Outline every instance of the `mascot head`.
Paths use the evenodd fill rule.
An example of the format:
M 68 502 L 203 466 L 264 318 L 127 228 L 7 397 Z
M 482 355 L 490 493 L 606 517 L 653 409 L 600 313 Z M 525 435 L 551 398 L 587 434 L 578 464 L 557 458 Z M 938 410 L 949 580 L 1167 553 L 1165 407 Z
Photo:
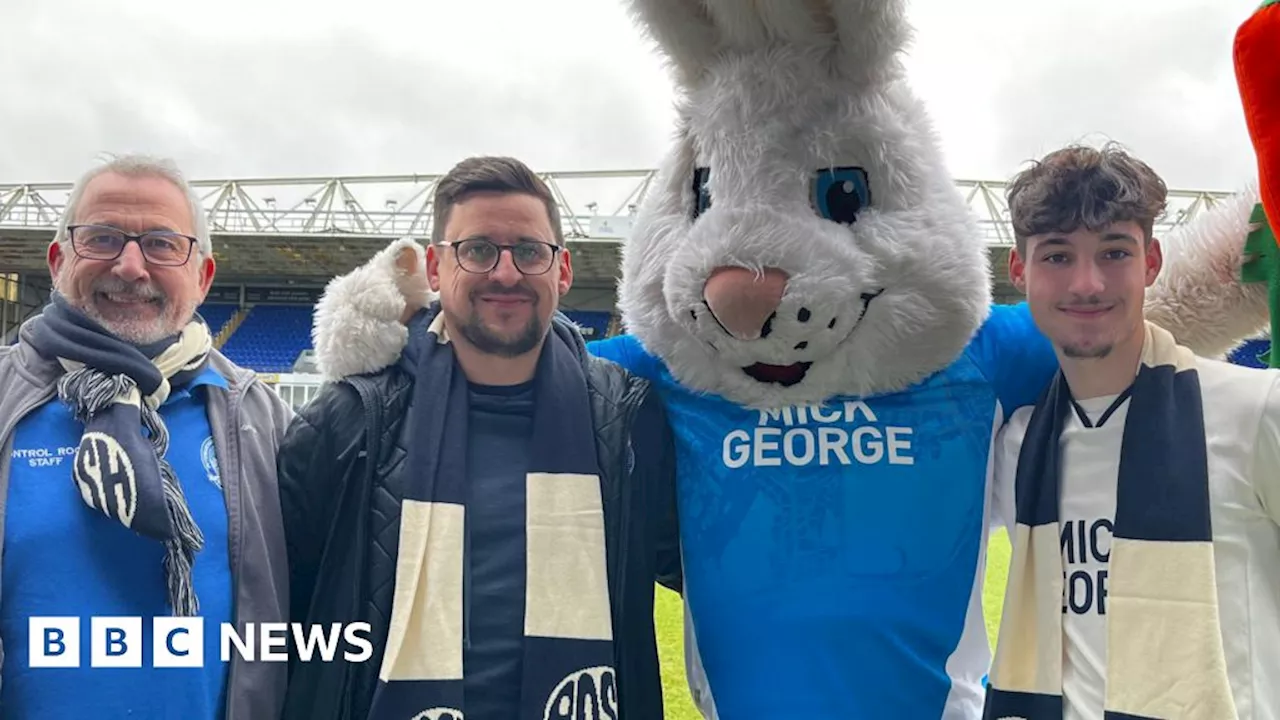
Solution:
M 862 395 L 901 389 L 946 366 L 958 355 L 988 313 L 990 285 L 986 246 L 945 165 L 926 110 L 908 86 L 900 58 L 909 34 L 902 0 L 631 0 L 632 11 L 669 60 L 679 91 L 677 139 L 646 198 L 624 250 L 619 302 L 625 326 L 687 386 L 755 407 L 819 402 L 836 395 Z

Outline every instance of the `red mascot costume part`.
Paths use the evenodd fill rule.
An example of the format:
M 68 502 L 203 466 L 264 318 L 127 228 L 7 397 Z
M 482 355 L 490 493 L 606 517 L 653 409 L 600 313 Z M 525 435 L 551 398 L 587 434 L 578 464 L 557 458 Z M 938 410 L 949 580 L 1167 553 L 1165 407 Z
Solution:
M 1258 227 L 1246 243 L 1246 252 L 1257 258 L 1243 268 L 1244 282 L 1267 282 L 1270 290 L 1271 332 L 1273 343 L 1280 337 L 1280 250 L 1273 228 L 1280 217 L 1280 0 L 1267 0 L 1237 31 L 1234 46 L 1234 64 L 1247 126 L 1258 162 L 1260 204 L 1251 219 Z M 1266 359 L 1270 367 L 1280 367 L 1280 353 L 1268 352 Z

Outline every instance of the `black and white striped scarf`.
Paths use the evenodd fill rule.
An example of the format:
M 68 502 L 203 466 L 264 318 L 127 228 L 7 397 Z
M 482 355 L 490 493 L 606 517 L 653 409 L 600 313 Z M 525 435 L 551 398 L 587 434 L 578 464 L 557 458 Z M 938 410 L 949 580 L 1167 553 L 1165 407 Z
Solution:
M 1230 720 L 1237 717 L 1229 684 L 1219 621 L 1202 397 L 1194 355 L 1160 327 L 1147 323 L 1141 363 L 1132 387 L 1119 461 L 1113 538 L 1108 573 L 1105 720 Z M 1016 482 L 1016 525 L 1002 620 L 984 713 L 985 720 L 1061 720 L 1064 711 L 1062 692 L 1064 585 L 1059 524 L 1061 455 L 1060 440 L 1066 416 L 1073 411 L 1069 388 L 1060 372 L 1032 413 L 1018 459 Z
M 85 426 L 74 458 L 73 477 L 84 503 L 138 533 L 164 542 L 169 605 L 176 616 L 195 616 L 199 608 L 192 581 L 193 556 L 203 547 L 203 537 L 191 515 L 175 472 L 164 456 L 168 447 L 168 432 L 158 410 L 173 388 L 183 385 L 205 368 L 212 349 L 210 332 L 198 315 L 177 335 L 147 346 L 138 346 L 119 339 L 55 292 L 40 316 L 33 320 L 29 342 L 37 354 L 59 361 L 66 373 L 58 380 L 58 395 Z
M 585 373 L 565 328 L 553 323 L 540 357 L 534 379 L 535 411 L 527 483 L 525 596 L 510 598 L 525 609 L 519 720 L 553 720 L 561 718 L 618 718 L 618 692 L 614 664 L 612 616 L 607 574 L 604 521 L 596 441 Z M 382 664 L 369 716 L 370 720 L 461 720 L 465 716 L 463 655 L 468 597 L 464 582 L 466 557 L 468 383 L 457 363 L 437 305 L 423 314 L 410 332 L 427 336 L 412 338 L 405 357 L 416 354 L 416 384 L 408 421 L 413 442 L 404 464 L 410 478 L 401 511 L 392 612 Z

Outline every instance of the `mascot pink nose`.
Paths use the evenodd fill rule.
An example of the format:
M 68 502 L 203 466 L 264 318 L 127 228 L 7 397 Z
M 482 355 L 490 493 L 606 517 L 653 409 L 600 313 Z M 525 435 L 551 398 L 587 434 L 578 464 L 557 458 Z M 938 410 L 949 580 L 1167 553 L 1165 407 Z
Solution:
M 761 337 L 763 328 L 780 304 L 789 276 L 778 268 L 765 268 L 762 273 L 739 267 L 721 267 L 713 270 L 704 285 L 704 299 L 714 317 L 729 334 L 741 340 L 753 340 Z

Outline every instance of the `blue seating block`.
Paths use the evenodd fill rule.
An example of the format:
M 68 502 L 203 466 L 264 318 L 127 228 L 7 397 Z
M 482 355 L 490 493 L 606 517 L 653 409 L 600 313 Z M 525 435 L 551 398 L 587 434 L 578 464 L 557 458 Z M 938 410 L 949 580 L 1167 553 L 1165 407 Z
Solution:
M 291 371 L 300 354 L 312 346 L 311 334 L 313 313 L 313 307 L 258 305 L 251 309 L 240 326 L 228 339 L 222 350 L 227 357 L 239 365 L 264 373 L 286 373 Z
M 238 310 L 238 306 L 234 304 L 224 304 L 206 303 L 197 309 L 198 314 L 205 320 L 212 335 L 216 336 Z
M 605 338 L 611 319 L 611 313 L 604 311 L 593 311 L 563 310 L 563 314 L 582 328 L 583 339 L 587 341 L 597 340 Z

